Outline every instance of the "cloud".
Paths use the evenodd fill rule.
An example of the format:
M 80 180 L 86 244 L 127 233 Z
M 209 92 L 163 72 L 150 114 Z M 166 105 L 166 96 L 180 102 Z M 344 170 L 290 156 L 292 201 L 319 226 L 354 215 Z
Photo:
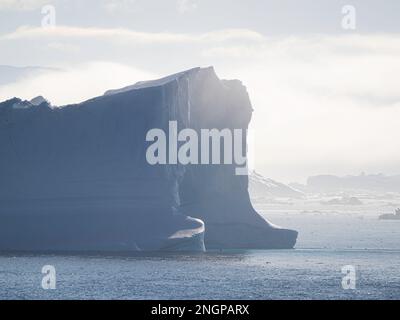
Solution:
M 263 70 L 267 73 L 276 73 L 277 81 L 292 85 L 303 92 L 310 92 L 314 95 L 327 97 L 358 100 L 363 106 L 376 106 L 380 107 L 394 105 L 400 101 L 400 94 L 396 80 L 400 71 L 400 35 L 359 35 L 321 36 L 278 38 L 266 38 L 263 42 L 244 45 L 236 44 L 232 45 L 210 46 L 202 51 L 203 56 L 211 60 L 219 60 L 240 61 L 239 66 L 244 64 L 249 68 Z
M 41 7 L 44 5 L 48 4 L 52 1 L 46 0 L 1 0 L 0 3 L 0 10 L 33 10 Z
M 80 51 L 80 47 L 75 45 L 63 43 L 61 42 L 51 42 L 46 46 L 50 49 L 56 50 L 60 51 L 64 53 L 73 53 L 71 54 L 79 53 Z
M 7 40 L 55 38 L 98 38 L 109 41 L 120 40 L 146 44 L 180 43 L 201 42 L 217 42 L 233 40 L 242 40 L 259 41 L 264 38 L 260 33 L 246 29 L 228 29 L 205 33 L 197 34 L 174 33 L 168 32 L 141 32 L 133 30 L 121 28 L 88 28 L 64 26 L 59 26 L 50 28 L 23 26 L 13 32 L 6 34 L 0 36 L 0 40 Z
M 61 105 L 80 102 L 102 94 L 111 88 L 119 88 L 133 84 L 139 81 L 157 78 L 158 75 L 129 66 L 116 63 L 97 61 L 89 63 L 75 66 L 64 70 L 59 70 L 44 72 L 38 75 L 28 76 L 21 81 L 2 86 L 0 86 L 0 101 L 16 97 L 29 100 L 39 95 L 46 97 L 53 105 Z

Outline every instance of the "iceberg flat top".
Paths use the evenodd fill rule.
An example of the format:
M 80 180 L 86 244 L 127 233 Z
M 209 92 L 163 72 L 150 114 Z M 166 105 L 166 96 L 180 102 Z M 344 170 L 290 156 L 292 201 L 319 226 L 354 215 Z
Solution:
M 213 67 L 204 68 L 196 67 L 187 70 L 154 80 L 142 81 L 137 82 L 133 85 L 128 86 L 118 89 L 110 90 L 106 91 L 104 95 L 109 95 L 116 94 L 132 90 L 145 88 L 162 86 L 168 83 L 179 79 L 182 77 L 187 76 L 202 69 L 207 70 L 214 72 L 214 71 Z

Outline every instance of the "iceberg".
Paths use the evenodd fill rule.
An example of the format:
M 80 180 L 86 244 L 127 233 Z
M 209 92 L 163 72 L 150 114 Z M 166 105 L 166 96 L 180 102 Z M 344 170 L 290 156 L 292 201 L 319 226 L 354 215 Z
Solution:
M 40 96 L 30 101 L 13 98 L 0 104 L 0 251 L 75 251 L 79 252 L 192 251 L 202 252 L 206 249 L 273 248 L 293 248 L 298 232 L 273 226 L 258 214 L 251 205 L 248 190 L 248 176 L 235 175 L 235 164 L 179 164 L 153 165 L 146 160 L 146 151 L 150 144 L 146 139 L 146 133 L 155 128 L 167 130 L 170 121 L 176 121 L 180 129 L 190 128 L 198 132 L 202 129 L 246 129 L 251 119 L 252 107 L 245 87 L 237 80 L 220 80 L 211 67 L 190 69 L 158 80 L 142 82 L 122 89 L 108 91 L 103 95 L 78 104 L 56 107 Z
M 304 193 L 290 186 L 276 181 L 272 179 L 263 177 L 262 175 L 254 171 L 249 173 L 249 192 L 253 198 L 277 198 L 281 197 L 285 198 L 302 199 L 305 195 Z

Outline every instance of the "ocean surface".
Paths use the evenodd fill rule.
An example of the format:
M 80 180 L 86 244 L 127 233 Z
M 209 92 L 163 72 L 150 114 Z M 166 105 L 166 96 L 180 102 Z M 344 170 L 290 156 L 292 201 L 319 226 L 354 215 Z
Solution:
M 150 254 L 130 256 L 116 255 L 108 256 L 16 255 L 0 255 L 0 299 L 400 299 L 400 221 L 379 221 L 376 214 L 364 214 L 365 210 L 340 212 L 311 210 L 300 213 L 287 208 L 259 205 L 258 209 L 273 223 L 298 230 L 299 238 L 295 250 L 214 251 L 201 254 Z M 42 268 L 45 264 L 54 266 L 56 273 L 56 289 L 44 290 L 42 286 Z M 342 266 L 353 266 L 355 273 L 354 281 L 355 289 L 344 289 L 342 285 L 343 276 Z

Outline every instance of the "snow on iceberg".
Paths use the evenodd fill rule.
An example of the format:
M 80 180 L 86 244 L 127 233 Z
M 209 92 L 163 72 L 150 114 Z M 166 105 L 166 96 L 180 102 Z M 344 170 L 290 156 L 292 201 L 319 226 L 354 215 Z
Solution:
M 104 95 L 78 104 L 54 108 L 43 98 L 28 102 L 16 98 L 0 103 L 0 251 L 136 251 L 140 250 L 203 251 L 207 248 L 290 248 L 295 245 L 297 231 L 276 228 L 263 219 L 251 206 L 248 191 L 248 176 L 235 176 L 235 165 L 183 165 L 179 164 L 151 165 L 146 161 L 146 150 L 150 144 L 146 140 L 146 133 L 153 128 L 167 129 L 170 121 L 176 121 L 180 128 L 191 128 L 197 131 L 210 128 L 246 129 L 251 118 L 252 108 L 245 88 L 238 80 L 228 81 L 218 79 L 212 68 L 196 68 L 157 80 L 144 82 L 122 89 L 109 91 Z

